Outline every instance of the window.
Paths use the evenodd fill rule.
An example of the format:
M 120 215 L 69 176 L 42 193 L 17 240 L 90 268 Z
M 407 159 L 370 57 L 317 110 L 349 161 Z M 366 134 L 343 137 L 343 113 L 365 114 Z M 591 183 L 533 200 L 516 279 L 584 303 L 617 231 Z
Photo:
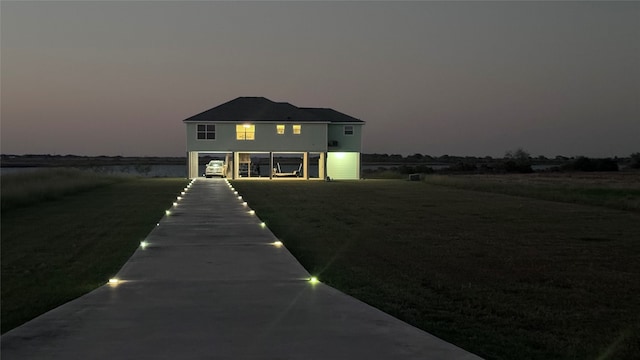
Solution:
M 197 126 L 197 139 L 202 140 L 215 140 L 215 125 L 211 125 L 199 124 Z
M 354 129 L 352 125 L 345 125 L 344 128 L 344 135 L 348 136 L 352 136 L 354 133 Z
M 301 125 L 293 125 L 293 134 L 301 134 Z
M 236 126 L 236 139 L 239 140 L 255 140 L 255 125 L 247 124 L 239 124 L 237 125 Z
M 285 132 L 285 125 L 276 125 L 277 130 L 277 134 L 284 134 Z

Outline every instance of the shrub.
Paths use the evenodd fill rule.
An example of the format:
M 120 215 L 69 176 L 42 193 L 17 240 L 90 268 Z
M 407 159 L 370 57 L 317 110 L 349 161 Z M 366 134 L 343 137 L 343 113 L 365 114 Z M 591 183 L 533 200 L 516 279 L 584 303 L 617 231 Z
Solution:
M 565 165 L 565 169 L 568 170 L 589 172 L 604 171 L 618 171 L 618 165 L 616 161 L 610 158 L 598 159 L 591 159 L 587 157 L 579 157 L 569 164 Z

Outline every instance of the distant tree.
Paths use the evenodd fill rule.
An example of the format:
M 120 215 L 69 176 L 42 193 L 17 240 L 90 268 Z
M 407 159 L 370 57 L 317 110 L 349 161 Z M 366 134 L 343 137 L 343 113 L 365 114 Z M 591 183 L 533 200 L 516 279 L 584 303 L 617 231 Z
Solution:
M 531 157 L 529 153 L 521 148 L 511 151 L 506 151 L 504 158 L 504 170 L 507 172 L 530 173 L 533 172 L 531 165 Z
M 630 164 L 630 168 L 636 169 L 640 169 L 640 152 L 636 153 L 634 153 L 630 155 L 631 162 Z
M 618 171 L 618 163 L 614 160 L 610 158 L 598 159 L 592 159 L 584 156 L 580 156 L 570 163 L 565 165 L 564 169 L 576 171 L 592 172 L 599 171 Z

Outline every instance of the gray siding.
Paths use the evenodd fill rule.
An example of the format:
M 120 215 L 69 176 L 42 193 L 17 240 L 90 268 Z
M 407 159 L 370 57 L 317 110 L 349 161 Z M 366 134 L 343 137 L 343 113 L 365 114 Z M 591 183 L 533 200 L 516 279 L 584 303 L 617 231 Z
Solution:
M 362 125 L 357 123 L 352 123 L 348 124 L 328 124 L 328 142 L 337 141 L 337 146 L 328 146 L 328 151 L 353 152 L 357 152 L 361 151 L 361 145 Z M 353 135 L 344 135 L 344 126 L 353 126 Z
M 187 151 L 222 151 L 226 152 L 235 151 L 295 152 L 327 152 L 327 123 L 301 123 L 301 134 L 295 136 L 292 131 L 292 123 L 285 123 L 285 134 L 281 135 L 277 134 L 276 125 L 284 123 L 255 123 L 255 140 L 236 140 L 236 125 L 241 123 L 223 123 L 203 122 L 202 124 L 216 124 L 216 140 L 197 140 L 197 123 L 186 123 L 187 139 Z

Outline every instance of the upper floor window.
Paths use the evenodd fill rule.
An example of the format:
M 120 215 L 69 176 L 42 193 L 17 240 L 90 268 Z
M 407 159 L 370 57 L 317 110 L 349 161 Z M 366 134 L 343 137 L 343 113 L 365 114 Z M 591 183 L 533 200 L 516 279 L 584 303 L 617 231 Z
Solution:
M 236 126 L 236 139 L 239 140 L 255 140 L 255 125 L 249 124 L 239 124 L 237 125 Z
M 277 133 L 278 134 L 284 134 L 285 132 L 285 125 L 276 125 Z
M 351 136 L 354 134 L 354 127 L 351 125 L 345 125 L 344 128 L 344 135 Z
M 211 125 L 199 124 L 197 126 L 197 139 L 215 140 L 215 125 Z
M 301 125 L 293 125 L 293 134 L 301 134 Z

